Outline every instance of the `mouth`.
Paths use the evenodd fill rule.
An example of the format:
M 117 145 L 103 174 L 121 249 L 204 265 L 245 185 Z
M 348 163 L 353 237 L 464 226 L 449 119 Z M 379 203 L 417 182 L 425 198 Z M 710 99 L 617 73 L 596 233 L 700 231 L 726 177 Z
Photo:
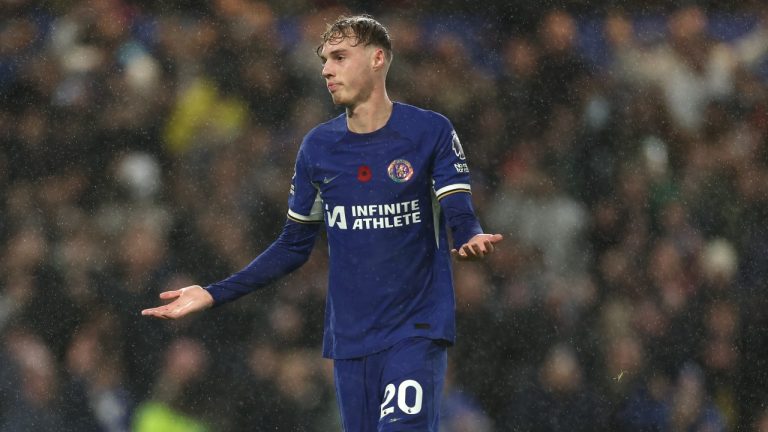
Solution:
M 331 82 L 327 83 L 327 85 L 328 91 L 332 93 L 336 91 L 340 85 L 341 84 Z

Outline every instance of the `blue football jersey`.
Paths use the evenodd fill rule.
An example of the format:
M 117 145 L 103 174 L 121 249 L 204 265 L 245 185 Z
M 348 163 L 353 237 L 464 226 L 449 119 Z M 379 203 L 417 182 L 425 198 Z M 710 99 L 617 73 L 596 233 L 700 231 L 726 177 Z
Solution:
M 348 131 L 345 114 L 316 127 L 305 136 L 299 151 L 289 197 L 288 219 L 303 223 L 325 222 L 329 249 L 329 287 L 326 306 L 323 356 L 344 360 L 379 352 L 412 335 L 453 342 L 455 337 L 454 300 L 449 249 L 445 225 L 438 201 L 448 194 L 470 192 L 469 172 L 460 142 L 449 120 L 440 114 L 395 102 L 390 118 L 384 127 L 371 133 L 361 134 Z

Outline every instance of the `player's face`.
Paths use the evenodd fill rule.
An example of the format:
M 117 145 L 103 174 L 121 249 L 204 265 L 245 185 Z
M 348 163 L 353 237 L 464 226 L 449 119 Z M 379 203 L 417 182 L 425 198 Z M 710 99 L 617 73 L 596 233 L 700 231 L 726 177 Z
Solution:
M 320 54 L 323 64 L 322 75 L 325 79 L 327 87 L 332 97 L 334 104 L 350 107 L 366 101 L 370 95 L 373 87 L 373 58 L 374 48 L 366 47 L 361 44 L 355 44 L 356 40 L 352 38 L 344 38 L 341 42 L 333 44 L 325 43 Z

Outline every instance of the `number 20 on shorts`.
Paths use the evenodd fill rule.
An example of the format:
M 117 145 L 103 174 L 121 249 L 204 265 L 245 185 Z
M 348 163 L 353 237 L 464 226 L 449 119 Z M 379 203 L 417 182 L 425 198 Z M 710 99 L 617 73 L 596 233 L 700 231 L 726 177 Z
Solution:
M 394 405 L 389 406 L 397 394 L 397 406 L 403 413 L 412 415 L 417 414 L 421 411 L 422 407 L 423 393 L 422 387 L 416 380 L 404 380 L 398 387 L 391 383 L 386 386 L 384 394 L 384 400 L 381 406 L 381 414 L 380 419 L 396 411 Z M 413 404 L 409 405 L 407 401 L 407 395 L 412 388 L 412 392 L 415 393 L 413 400 Z

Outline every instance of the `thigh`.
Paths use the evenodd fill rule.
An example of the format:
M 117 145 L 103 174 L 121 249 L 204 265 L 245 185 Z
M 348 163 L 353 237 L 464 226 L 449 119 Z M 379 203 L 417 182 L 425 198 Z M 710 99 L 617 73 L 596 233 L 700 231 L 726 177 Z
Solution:
M 378 431 L 385 432 L 412 430 L 438 432 L 438 426 L 440 402 L 447 364 L 447 347 L 440 342 L 424 338 L 409 338 L 397 344 L 388 350 L 382 366 L 380 385 L 380 406 L 378 418 Z
M 344 432 L 377 432 L 379 406 L 378 397 L 378 379 L 380 368 L 378 368 L 376 355 L 362 358 L 341 360 L 334 360 L 334 377 L 336 396 Z

